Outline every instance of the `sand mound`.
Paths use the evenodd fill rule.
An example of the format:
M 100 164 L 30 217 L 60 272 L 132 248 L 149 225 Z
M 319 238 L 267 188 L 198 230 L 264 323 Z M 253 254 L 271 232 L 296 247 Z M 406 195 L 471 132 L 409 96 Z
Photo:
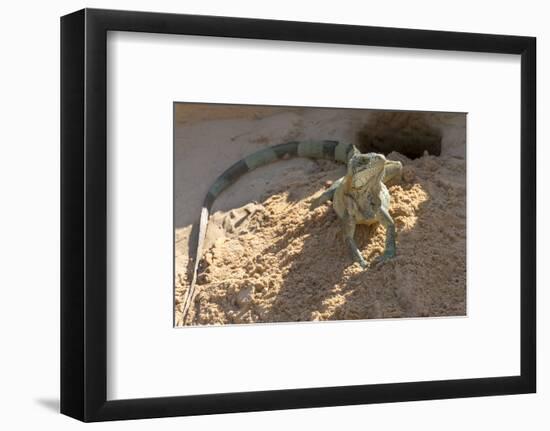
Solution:
M 353 261 L 342 239 L 340 223 L 329 203 L 313 211 L 309 211 L 309 202 L 335 179 L 342 175 L 342 167 L 327 161 L 316 162 L 316 168 L 306 177 L 284 177 L 258 202 L 228 211 L 220 211 L 211 216 L 208 237 L 208 246 L 204 254 L 194 303 L 191 308 L 186 325 L 349 319 L 466 315 L 466 209 L 465 160 L 447 155 L 439 157 L 427 156 L 412 160 L 394 152 L 388 158 L 404 162 L 404 180 L 389 187 L 392 198 L 390 212 L 395 221 L 397 230 L 397 257 L 379 266 L 372 266 L 365 271 Z M 359 226 L 355 236 L 365 258 L 370 262 L 383 251 L 385 234 L 382 226 L 367 227 Z M 186 274 L 179 272 L 176 277 L 176 325 L 182 325 L 182 305 L 189 286 Z

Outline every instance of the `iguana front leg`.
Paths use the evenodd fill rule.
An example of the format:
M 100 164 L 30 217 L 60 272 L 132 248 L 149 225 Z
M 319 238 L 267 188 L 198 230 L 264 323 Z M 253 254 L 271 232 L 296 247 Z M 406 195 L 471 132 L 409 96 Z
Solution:
M 396 231 L 394 222 L 392 218 L 384 207 L 381 207 L 377 212 L 376 217 L 379 222 L 384 226 L 386 230 L 386 234 L 385 249 L 383 254 L 376 259 L 377 263 L 381 263 L 389 259 L 394 257 L 396 254 L 396 242 L 395 244 Z
M 350 250 L 353 257 L 364 269 L 368 267 L 368 265 L 366 261 L 362 255 L 354 239 L 356 224 L 354 218 L 347 213 L 346 211 L 342 218 L 342 222 L 344 238 Z
M 336 190 L 342 183 L 345 177 L 343 177 L 333 182 L 333 184 L 318 197 L 313 200 L 310 205 L 310 210 L 314 210 L 325 202 L 333 199 Z

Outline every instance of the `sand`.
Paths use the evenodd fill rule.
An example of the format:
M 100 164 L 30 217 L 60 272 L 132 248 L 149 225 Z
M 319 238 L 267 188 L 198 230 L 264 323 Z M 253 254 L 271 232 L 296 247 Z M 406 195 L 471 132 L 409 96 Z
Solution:
M 389 186 L 392 199 L 390 211 L 397 228 L 397 257 L 380 265 L 373 265 L 366 271 L 353 261 L 342 238 L 340 224 L 329 203 L 310 212 L 308 202 L 344 173 L 344 167 L 333 162 L 296 159 L 276 163 L 247 174 L 219 198 L 213 209 L 194 303 L 185 324 L 194 325 L 412 317 L 458 316 L 466 314 L 466 175 L 464 115 L 434 114 L 429 118 L 443 133 L 442 154 L 438 157 L 428 155 L 412 160 L 394 152 L 387 157 L 404 163 L 404 179 Z M 368 119 L 368 113 L 357 111 L 353 115 L 343 110 L 278 110 L 255 116 L 248 110 L 236 112 L 233 119 L 226 109 L 216 117 L 210 108 L 201 113 L 201 109 L 194 109 L 192 117 L 180 114 L 176 132 L 176 230 L 175 309 L 176 325 L 182 325 L 182 305 L 189 286 L 189 241 L 200 210 L 200 202 L 213 179 L 231 163 L 251 151 L 289 139 L 319 138 L 318 134 L 353 142 L 357 132 Z M 355 236 L 364 256 L 370 262 L 383 251 L 385 234 L 382 226 L 366 227 L 360 226 Z M 207 161 L 215 154 L 223 154 L 222 160 Z M 201 175 L 200 182 L 188 179 L 194 175 Z M 195 163 L 190 162 L 201 157 L 205 164 Z M 218 144 L 224 135 L 227 145 Z

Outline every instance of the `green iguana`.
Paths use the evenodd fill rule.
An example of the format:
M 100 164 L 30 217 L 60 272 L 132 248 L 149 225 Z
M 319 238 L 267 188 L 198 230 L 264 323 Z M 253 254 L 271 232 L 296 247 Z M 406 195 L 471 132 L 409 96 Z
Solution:
M 381 154 L 373 153 L 361 154 L 354 145 L 324 140 L 321 141 L 305 141 L 285 143 L 260 150 L 235 163 L 219 176 L 209 190 L 204 201 L 201 212 L 195 262 L 190 286 L 183 310 L 183 320 L 185 321 L 188 310 L 193 300 L 196 281 L 210 210 L 217 196 L 236 181 L 239 177 L 256 168 L 278 160 L 283 160 L 293 157 L 302 157 L 316 159 L 328 159 L 347 164 L 347 174 L 339 179 L 310 204 L 312 210 L 328 200 L 332 200 L 334 210 L 342 222 L 344 236 L 353 257 L 365 269 L 368 265 L 354 241 L 356 224 L 369 224 L 380 222 L 386 229 L 385 251 L 378 259 L 379 262 L 395 256 L 395 225 L 389 213 L 390 195 L 384 183 L 402 174 L 402 162 L 388 160 Z

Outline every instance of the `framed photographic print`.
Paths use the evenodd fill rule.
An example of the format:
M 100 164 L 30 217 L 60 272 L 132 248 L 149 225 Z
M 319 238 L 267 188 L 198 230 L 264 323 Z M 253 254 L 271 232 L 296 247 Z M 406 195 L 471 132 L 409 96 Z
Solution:
M 536 39 L 526 37 L 205 16 L 85 9 L 61 18 L 61 412 L 84 421 L 97 421 L 527 393 L 536 389 L 535 301 L 536 281 L 535 165 L 536 157 Z

